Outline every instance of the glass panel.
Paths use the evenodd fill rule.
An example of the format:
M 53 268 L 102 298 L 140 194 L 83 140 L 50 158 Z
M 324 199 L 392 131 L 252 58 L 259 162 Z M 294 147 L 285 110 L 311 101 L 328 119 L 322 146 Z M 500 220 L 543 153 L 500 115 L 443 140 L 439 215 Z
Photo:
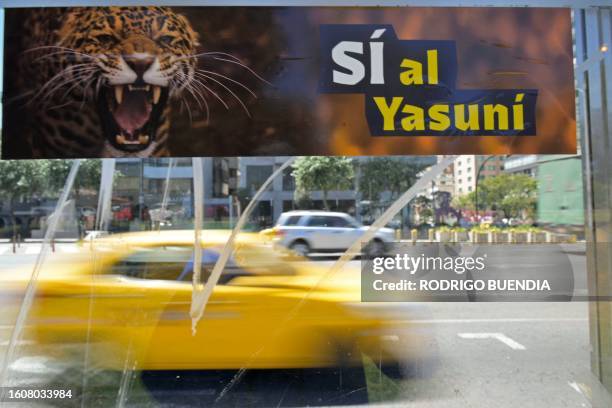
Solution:
M 358 256 L 333 273 L 338 256 L 368 230 L 356 223 L 372 224 L 445 157 L 350 158 L 345 172 L 354 190 L 307 188 L 297 177 L 295 195 L 287 196 L 281 181 L 287 171 L 263 193 L 247 220 L 248 231 L 240 235 L 192 337 L 191 324 L 194 194 L 191 164 L 180 160 L 116 160 L 108 230 L 98 231 L 100 161 L 83 161 L 42 268 L 30 304 L 20 308 L 23 291 L 42 246 L 41 240 L 59 196 L 42 183 L 19 199 L 3 219 L 8 233 L 1 244 L 4 337 L 6 351 L 20 310 L 24 310 L 15 348 L 8 354 L 7 377 L 11 384 L 71 387 L 85 404 L 157 406 L 186 400 L 196 405 L 211 405 L 219 396 L 225 404 L 312 406 L 324 397 L 327 405 L 374 403 L 392 404 L 421 403 L 439 407 L 447 403 L 487 403 L 544 398 L 554 404 L 569 401 L 579 403 L 586 398 L 575 389 L 591 388 L 593 401 L 608 398 L 591 371 L 589 356 L 589 295 L 586 261 L 584 189 L 581 156 L 460 156 L 418 190 L 362 250 L 376 255 L 380 241 L 392 260 L 403 244 L 413 248 L 458 242 L 500 247 L 486 273 L 539 278 L 547 276 L 550 250 L 570 266 L 570 302 L 480 302 L 484 295 L 467 293 L 466 302 L 458 303 L 436 298 L 406 302 L 362 302 L 359 286 L 363 265 Z M 228 228 L 241 216 L 257 191 L 241 195 L 240 184 L 253 168 L 260 178 L 258 166 L 277 169 L 287 158 L 251 158 L 221 163 L 204 158 L 204 229 L 202 233 L 202 283 L 208 282 L 229 235 Z M 356 216 L 355 228 L 335 236 L 331 227 L 352 226 L 350 219 L 320 212 L 327 208 Z M 303 215 L 283 213 L 287 208 L 304 211 L 319 235 L 310 235 L 297 226 Z M 217 166 L 227 167 L 218 182 L 228 184 L 229 197 L 217 197 L 214 176 Z M 70 162 L 45 164 L 53 168 L 60 185 L 65 179 Z M 265 229 L 280 218 L 293 230 Z M 237 181 L 230 181 L 232 168 L 242 168 Z M 372 167 L 387 166 L 382 176 L 375 176 Z M 227 208 L 219 221 L 218 206 Z M 454 178 L 462 165 L 463 178 Z M 395 181 L 387 175 L 401 174 Z
M 577 155 L 460 156 L 415 193 L 339 271 L 334 268 L 341 255 L 381 216 L 445 157 L 344 158 L 344 173 L 330 186 L 326 179 L 313 186 L 293 176 L 301 157 L 263 192 L 247 219 L 194 332 L 192 328 L 192 280 L 196 254 L 202 261 L 202 283 L 208 282 L 232 230 L 259 189 L 287 157 L 204 158 L 202 242 L 194 246 L 195 194 L 191 159 L 117 159 L 110 187 L 108 226 L 104 228 L 100 184 L 103 164 L 98 160 L 82 160 L 65 197 L 60 196 L 74 161 L 0 162 L 3 189 L 0 198 L 0 360 L 3 387 L 69 390 L 72 396 L 48 403 L 53 406 L 322 406 L 355 405 L 444 407 L 449 406 L 611 406 L 612 362 L 610 215 L 611 201 L 610 52 L 602 49 L 607 37 L 612 44 L 609 11 L 593 9 L 575 14 L 580 39 L 577 71 L 581 150 Z M 413 298 L 406 302 L 364 302 L 361 297 L 362 273 L 368 259 L 395 259 L 400 247 L 423 250 L 416 255 L 430 256 L 423 248 L 457 249 L 458 244 L 494 248 L 486 274 L 513 278 L 567 277 L 567 293 L 543 302 L 495 301 L 468 289 L 460 302 L 436 298 Z M 315 238 L 297 227 L 302 216 L 288 216 L 280 225 L 296 227 L 294 235 L 272 227 L 289 210 L 304 210 L 322 233 Z M 355 217 L 355 235 L 343 240 L 325 229 L 349 225 L 345 218 L 319 214 L 323 211 L 340 211 Z M 56 227 L 51 240 L 43 240 L 52 225 Z M 377 166 L 386 166 L 382 176 L 372 170 Z

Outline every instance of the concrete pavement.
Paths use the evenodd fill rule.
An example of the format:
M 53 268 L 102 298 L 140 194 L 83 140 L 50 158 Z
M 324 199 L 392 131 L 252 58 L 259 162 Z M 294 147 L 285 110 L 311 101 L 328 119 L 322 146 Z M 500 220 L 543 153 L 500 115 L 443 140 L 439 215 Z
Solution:
M 228 402 L 229 407 L 248 403 L 252 406 L 346 405 L 369 403 L 382 406 L 429 408 L 471 407 L 532 408 L 585 407 L 606 408 L 612 406 L 612 400 L 591 372 L 587 302 L 485 302 L 481 303 L 420 303 L 410 305 L 413 315 L 413 330 L 428 334 L 437 357 L 422 363 L 407 379 L 394 380 L 381 373 L 362 387 L 356 386 L 340 393 L 328 384 L 334 383 L 334 373 L 324 372 L 315 373 L 307 380 L 297 374 L 251 373 Z M 210 378 L 211 373 L 164 373 L 153 377 L 149 374 L 133 373 L 126 378 L 119 373 L 110 373 L 88 366 L 86 377 L 92 405 L 115 405 L 119 400 L 127 406 L 201 406 L 214 395 L 219 377 Z M 84 373 L 67 366 L 56 349 L 35 347 L 24 338 L 18 347 L 16 358 L 11 367 L 11 379 L 21 386 L 71 384 L 82 385 Z M 0 273 L 10 273 L 11 267 L 34 261 L 36 254 L 26 250 L 21 253 L 0 255 Z M 3 309 L 0 313 L 0 360 L 6 350 L 16 310 Z M 586 288 L 585 255 L 580 251 L 570 251 L 577 287 Z M 65 350 L 74 347 L 77 354 L 79 345 L 64 345 Z M 334 260 L 322 260 L 321 264 L 331 264 Z M 360 261 L 352 261 L 351 266 L 358 266 Z M 127 392 L 117 393 L 121 386 Z

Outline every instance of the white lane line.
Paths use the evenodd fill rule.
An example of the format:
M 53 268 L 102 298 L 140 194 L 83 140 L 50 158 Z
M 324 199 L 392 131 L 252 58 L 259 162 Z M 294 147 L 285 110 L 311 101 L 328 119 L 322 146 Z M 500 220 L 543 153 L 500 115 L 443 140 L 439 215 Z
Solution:
M 15 344 L 18 346 L 24 346 L 37 344 L 33 341 L 29 340 L 21 340 L 23 341 L 19 341 Z M 5 347 L 9 346 L 10 342 L 11 341 L 3 341 L 1 342 L 0 343 L 0 347 Z
M 76 246 L 72 245 L 63 245 L 58 248 L 60 249 L 62 253 L 75 253 L 79 252 L 78 248 Z
M 587 392 L 583 391 L 583 387 L 586 385 L 575 382 L 572 382 L 568 381 L 568 385 L 585 399 L 588 404 L 588 406 L 592 407 L 591 400 L 588 395 L 589 395 L 588 390 Z M 587 404 L 583 403 L 582 405 L 583 407 L 587 406 Z
M 546 322 L 588 322 L 588 318 L 484 318 L 480 319 L 423 319 L 411 320 L 410 324 L 459 324 L 482 323 L 523 323 Z
M 33 244 L 35 245 L 29 244 L 31 245 L 28 245 L 25 251 L 25 254 L 38 254 L 41 250 L 42 245 L 40 244 Z
M 17 360 L 10 365 L 10 369 L 14 371 L 31 374 L 44 374 L 49 373 L 54 374 L 58 374 L 63 372 L 62 368 L 52 366 L 54 361 L 50 358 L 43 356 L 30 356 L 28 357 L 23 357 Z
M 515 350 L 526 350 L 526 347 L 512 339 L 502 333 L 458 333 L 458 336 L 465 339 L 488 339 L 492 338 L 497 340 L 501 342 L 511 348 Z
M 577 392 L 582 395 L 583 394 L 578 384 L 579 383 L 573 382 L 568 382 L 568 385 Z

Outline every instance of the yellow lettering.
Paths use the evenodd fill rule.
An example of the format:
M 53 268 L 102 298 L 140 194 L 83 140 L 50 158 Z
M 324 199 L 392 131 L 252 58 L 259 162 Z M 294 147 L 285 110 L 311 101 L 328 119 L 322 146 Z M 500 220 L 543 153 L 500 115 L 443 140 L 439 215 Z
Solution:
M 374 101 L 383 117 L 383 131 L 395 131 L 395 116 L 403 100 L 403 97 L 395 97 L 391 98 L 391 103 L 392 104 L 388 105 L 385 97 L 373 97 Z
M 427 50 L 427 62 L 428 84 L 438 84 L 438 50 Z
M 431 130 L 438 131 L 442 131 L 447 130 L 450 126 L 451 122 L 449 116 L 449 105 L 437 104 L 438 105 L 433 105 L 429 108 L 428 113 L 430 120 L 429 126 Z
M 517 130 L 524 130 L 524 115 L 522 102 L 524 97 L 524 93 L 518 93 L 515 98 L 515 103 L 518 103 L 513 106 L 513 128 Z
M 465 116 L 465 104 L 459 104 L 454 106 L 455 124 L 456 128 L 463 131 L 470 130 L 479 130 L 478 109 L 478 105 L 474 104 L 468 105 L 469 117 L 466 121 Z
M 499 104 L 494 105 L 488 104 L 484 106 L 484 126 L 485 130 L 506 130 L 509 128 L 508 119 L 508 109 L 506 106 Z M 497 129 L 495 126 L 495 119 L 496 115 L 498 124 Z
M 402 112 L 409 114 L 401 120 L 402 128 L 406 131 L 412 131 L 417 130 L 421 131 L 425 129 L 424 110 L 425 109 L 412 105 L 407 104 L 403 107 Z
M 400 66 L 403 68 L 408 68 L 407 70 L 400 73 L 400 80 L 403 85 L 423 85 L 423 68 L 421 63 L 417 61 L 411 60 L 406 58 L 402 60 Z

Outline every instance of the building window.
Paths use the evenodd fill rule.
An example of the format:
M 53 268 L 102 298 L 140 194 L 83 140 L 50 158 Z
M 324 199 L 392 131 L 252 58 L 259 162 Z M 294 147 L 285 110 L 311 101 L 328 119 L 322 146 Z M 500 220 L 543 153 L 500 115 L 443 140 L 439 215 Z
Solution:
M 290 168 L 286 168 L 283 172 L 282 187 L 283 191 L 294 191 L 295 189 L 295 180 L 293 176 L 291 174 L 293 170 Z
M 550 175 L 545 175 L 543 176 L 544 184 L 544 190 L 547 192 L 552 192 L 554 191 L 553 184 L 553 176 L 549 174 Z
M 229 193 L 229 179 L 230 175 L 229 166 L 228 160 L 224 158 L 213 158 L 213 175 L 212 179 L 213 185 L 213 197 L 218 198 L 226 197 Z
M 254 191 L 259 189 L 268 178 L 269 178 L 273 171 L 273 165 L 246 165 L 246 188 Z

